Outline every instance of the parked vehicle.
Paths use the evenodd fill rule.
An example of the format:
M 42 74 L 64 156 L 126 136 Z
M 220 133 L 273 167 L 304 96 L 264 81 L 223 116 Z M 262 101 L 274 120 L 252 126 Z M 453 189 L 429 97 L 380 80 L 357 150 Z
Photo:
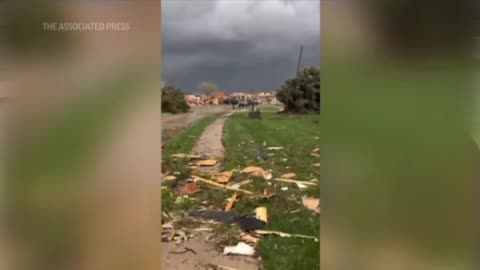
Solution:
M 248 106 L 248 102 L 245 100 L 240 100 L 238 103 L 239 108 L 242 108 Z

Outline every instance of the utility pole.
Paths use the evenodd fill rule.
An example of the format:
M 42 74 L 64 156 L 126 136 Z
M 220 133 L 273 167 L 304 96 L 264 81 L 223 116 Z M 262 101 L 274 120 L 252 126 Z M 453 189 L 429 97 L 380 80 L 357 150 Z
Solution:
M 303 45 L 301 45 L 300 52 L 298 60 L 297 69 L 297 76 L 299 75 L 300 69 L 301 60 L 303 51 Z

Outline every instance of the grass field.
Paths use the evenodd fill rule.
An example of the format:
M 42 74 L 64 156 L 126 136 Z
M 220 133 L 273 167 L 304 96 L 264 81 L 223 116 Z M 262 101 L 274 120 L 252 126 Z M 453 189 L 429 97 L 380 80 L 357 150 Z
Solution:
M 260 166 L 265 169 L 271 169 L 274 177 L 279 177 L 285 173 L 293 172 L 297 174 L 296 179 L 308 181 L 315 179 L 319 180 L 319 168 L 311 166 L 319 161 L 319 157 L 313 157 L 309 154 L 320 145 L 319 130 L 319 125 L 312 122 L 318 115 L 283 115 L 271 112 L 262 114 L 263 120 L 248 119 L 248 113 L 235 113 L 226 120 L 224 131 L 224 144 L 226 148 L 226 156 L 221 169 L 240 169 L 250 165 Z M 318 186 L 301 191 L 296 185 L 273 182 L 271 187 L 262 177 L 250 177 L 253 181 L 242 188 L 261 193 L 266 188 L 278 195 L 267 200 L 242 196 L 231 211 L 238 214 L 252 214 L 257 206 L 265 206 L 268 210 L 268 223 L 265 229 L 273 230 L 319 237 L 320 225 L 319 215 L 305 208 L 302 204 L 302 195 L 309 195 L 319 198 L 320 191 Z M 261 262 L 265 270 L 314 269 L 319 269 L 319 243 L 309 239 L 272 237 L 262 239 L 256 249 L 262 259 Z M 223 209 L 225 202 L 233 193 L 227 191 L 202 187 L 206 192 L 202 192 L 180 203 L 175 203 L 176 196 L 170 188 L 162 188 L 162 211 L 166 213 L 178 211 L 180 213 L 198 208 L 206 201 L 209 206 L 219 209 Z M 165 147 L 163 154 L 166 167 L 180 172 L 177 179 L 181 181 L 189 177 L 190 171 L 187 164 L 168 162 L 171 153 L 189 153 L 193 147 L 194 142 L 209 123 L 213 122 L 215 116 L 211 116 L 196 123 L 182 133 Z M 240 241 L 235 226 L 218 225 L 215 230 L 217 235 L 222 239 L 222 244 L 229 245 L 234 245 Z M 276 146 L 285 148 L 273 151 L 274 155 L 264 162 L 257 162 L 256 157 L 256 147 L 265 143 L 269 146 Z M 231 182 L 237 182 L 248 178 L 245 174 L 234 173 Z M 187 230 L 197 225 L 186 221 L 182 226 Z M 289 190 L 280 190 L 286 186 Z
M 188 128 L 183 131 L 170 141 L 163 147 L 162 152 L 163 171 L 174 171 L 179 170 L 185 173 L 187 169 L 184 163 L 174 163 L 170 158 L 172 154 L 179 153 L 190 153 L 195 145 L 196 142 L 203 132 L 205 128 L 215 121 L 215 120 L 224 113 L 218 112 L 220 113 L 215 113 L 199 120 L 195 122 Z
M 232 115 L 226 122 L 224 138 L 227 154 L 224 165 L 226 169 L 242 168 L 251 165 L 260 166 L 266 169 L 271 169 L 274 178 L 286 173 L 293 172 L 297 174 L 296 179 L 306 181 L 314 179 L 319 180 L 319 168 L 311 166 L 319 161 L 319 157 L 309 156 L 313 149 L 320 146 L 319 125 L 312 122 L 319 115 L 282 115 L 274 113 L 262 113 L 263 120 L 253 120 L 248 118 L 246 113 Z M 320 227 L 319 229 L 320 220 L 318 215 L 303 207 L 301 200 L 303 195 L 309 195 L 319 198 L 320 188 L 316 187 L 301 190 L 294 184 L 275 183 L 270 187 L 263 178 L 258 178 L 243 188 L 251 190 L 262 191 L 265 187 L 279 195 L 263 202 L 253 202 L 247 199 L 238 202 L 233 210 L 243 214 L 251 213 L 257 206 L 264 206 L 268 208 L 269 221 L 266 228 L 272 230 L 315 236 L 319 237 Z M 283 238 L 271 237 L 261 241 L 258 248 L 265 269 L 285 269 L 319 269 L 319 243 L 309 239 Z M 283 149 L 273 151 L 274 155 L 264 162 L 257 162 L 256 157 L 256 148 L 265 142 L 267 146 L 284 147 Z M 288 187 L 288 191 L 282 191 L 281 187 Z
M 282 106 L 278 105 L 264 104 L 261 105 L 257 107 L 260 111 L 271 112 L 277 112 L 282 110 Z

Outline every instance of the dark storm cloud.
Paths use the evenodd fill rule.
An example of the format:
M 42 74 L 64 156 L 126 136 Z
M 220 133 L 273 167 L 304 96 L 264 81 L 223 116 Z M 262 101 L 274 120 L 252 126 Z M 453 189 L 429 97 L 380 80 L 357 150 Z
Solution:
M 310 0 L 299 1 L 271 0 L 256 1 L 248 0 L 182 0 L 164 0 L 162 10 L 163 40 L 162 44 L 163 80 L 168 84 L 174 84 L 186 90 L 195 90 L 201 81 L 211 81 L 217 84 L 219 88 L 229 91 L 275 89 L 289 77 L 295 74 L 297 58 L 300 44 L 304 45 L 303 65 L 319 65 L 320 59 L 320 1 Z

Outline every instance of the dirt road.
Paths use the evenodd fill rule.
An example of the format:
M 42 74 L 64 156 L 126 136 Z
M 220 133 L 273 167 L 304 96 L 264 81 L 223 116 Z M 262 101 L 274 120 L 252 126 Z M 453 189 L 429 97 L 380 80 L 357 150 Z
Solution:
M 224 256 L 215 243 L 205 240 L 209 235 L 206 233 L 201 233 L 191 239 L 178 245 L 172 242 L 162 242 L 162 269 L 177 270 L 193 270 L 214 269 L 206 267 L 209 265 L 224 266 L 221 269 L 258 270 L 259 266 L 258 260 L 252 257 L 238 256 Z M 228 113 L 218 119 L 204 130 L 192 152 L 198 155 L 204 155 L 217 158 L 219 160 L 224 159 L 225 150 L 223 144 L 223 129 L 225 120 L 232 113 Z M 200 173 L 210 172 L 211 173 L 219 169 L 219 165 L 204 170 L 202 169 Z M 175 252 L 185 250 L 185 248 L 189 248 L 197 252 L 194 254 L 190 252 L 179 254 Z
M 179 114 L 162 114 L 161 120 L 162 128 L 162 144 L 165 144 L 170 139 L 189 126 L 195 121 L 212 114 L 218 112 L 231 110 L 231 106 L 223 106 L 200 106 L 192 107 L 191 112 L 187 113 Z

